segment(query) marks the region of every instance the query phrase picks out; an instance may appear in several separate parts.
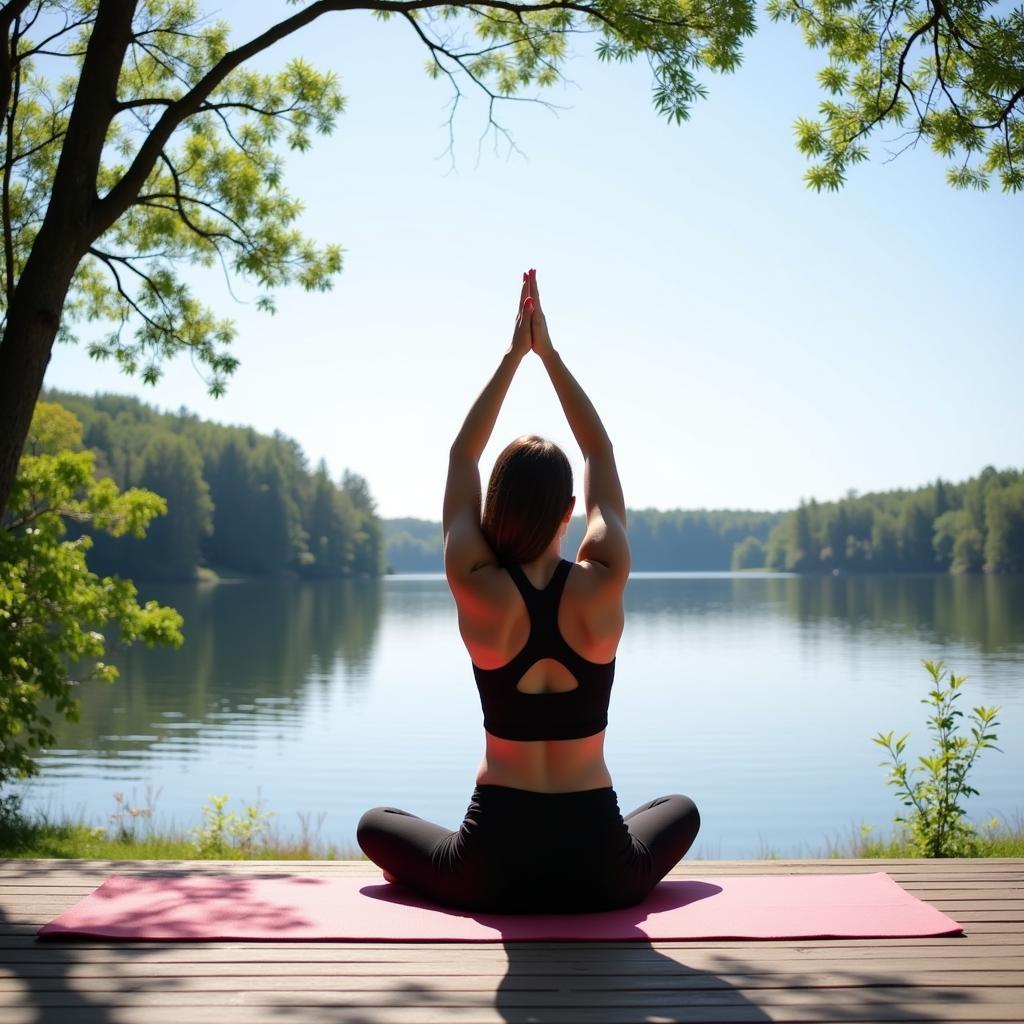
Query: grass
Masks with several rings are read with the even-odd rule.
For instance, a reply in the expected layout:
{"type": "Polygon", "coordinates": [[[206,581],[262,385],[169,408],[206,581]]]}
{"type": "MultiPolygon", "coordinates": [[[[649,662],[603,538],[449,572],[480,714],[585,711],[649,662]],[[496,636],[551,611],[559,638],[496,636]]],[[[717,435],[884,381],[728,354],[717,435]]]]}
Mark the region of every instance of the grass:
{"type": "MultiPolygon", "coordinates": [[[[270,826],[270,815],[257,804],[246,806],[244,815],[226,811],[227,797],[212,798],[203,810],[204,826],[186,832],[159,830],[153,825],[154,796],[147,794],[147,807],[133,809],[120,794],[114,794],[115,806],[108,828],[93,826],[81,821],[53,821],[46,814],[24,815],[16,798],[0,799],[0,858],[65,858],[131,860],[243,859],[248,860],[342,860],[365,859],[358,847],[324,843],[319,835],[323,820],[300,815],[300,835],[284,837],[270,826]]],[[[860,825],[845,839],[828,841],[824,849],[798,855],[815,858],[898,859],[917,857],[904,834],[874,838],[871,826],[860,825]]],[[[993,821],[979,827],[977,857],[1024,858],[1024,815],[1019,813],[1010,825],[993,821]]],[[[780,859],[778,852],[762,848],[757,859],[780,859]]]]}
{"type": "MultiPolygon", "coordinates": [[[[899,831],[887,836],[875,836],[873,826],[863,824],[858,827],[851,827],[849,837],[827,840],[824,848],[783,855],[771,847],[762,846],[757,858],[771,860],[800,858],[823,859],[876,859],[887,860],[920,858],[921,854],[913,847],[906,832],[899,831]]],[[[995,819],[976,827],[976,848],[970,856],[980,858],[1024,858],[1024,814],[1018,811],[1014,820],[1008,824],[995,819]]]]}
{"type": "MultiPolygon", "coordinates": [[[[826,856],[847,858],[897,859],[920,856],[911,849],[906,836],[902,834],[881,838],[872,837],[870,827],[863,827],[845,843],[841,843],[828,850],[826,856]]],[[[994,820],[980,826],[977,831],[977,847],[972,856],[983,858],[1009,858],[1024,857],[1024,817],[1018,812],[1015,821],[1009,824],[994,820]]]]}
{"type": "Polygon", "coordinates": [[[158,829],[153,822],[154,806],[160,791],[147,791],[145,807],[132,807],[120,792],[114,794],[115,808],[106,827],[91,825],[81,820],[53,820],[46,813],[24,814],[17,797],[0,798],[0,858],[61,858],[155,860],[234,859],[257,860],[312,860],[363,859],[363,853],[356,847],[325,843],[319,835],[325,816],[300,815],[299,836],[283,836],[270,825],[271,814],[263,810],[259,803],[246,806],[242,814],[226,810],[228,797],[211,797],[203,810],[204,825],[190,830],[158,829]]]}

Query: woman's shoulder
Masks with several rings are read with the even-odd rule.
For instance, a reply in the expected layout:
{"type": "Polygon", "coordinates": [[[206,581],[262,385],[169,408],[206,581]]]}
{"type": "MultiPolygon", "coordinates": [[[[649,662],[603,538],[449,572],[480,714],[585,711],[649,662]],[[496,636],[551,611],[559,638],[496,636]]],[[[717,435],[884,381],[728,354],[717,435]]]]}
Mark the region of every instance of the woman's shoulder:
{"type": "Polygon", "coordinates": [[[587,562],[574,562],[570,566],[558,611],[558,624],[561,635],[571,648],[590,661],[604,663],[614,658],[624,623],[623,594],[608,587],[600,572],[587,562]]]}
{"type": "Polygon", "coordinates": [[[585,559],[571,562],[566,584],[567,589],[571,586],[574,592],[580,599],[593,601],[602,604],[609,603],[613,604],[622,602],[628,575],[620,572],[617,568],[613,569],[594,559],[585,559]]]}

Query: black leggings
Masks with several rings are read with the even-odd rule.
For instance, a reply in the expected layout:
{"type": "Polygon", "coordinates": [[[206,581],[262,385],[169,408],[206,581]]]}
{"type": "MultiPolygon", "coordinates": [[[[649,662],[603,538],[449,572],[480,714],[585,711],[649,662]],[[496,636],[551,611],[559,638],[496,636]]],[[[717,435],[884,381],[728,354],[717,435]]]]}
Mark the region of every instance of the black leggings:
{"type": "Polygon", "coordinates": [[[700,816],[690,798],[676,794],[654,799],[622,818],[613,788],[550,794],[493,785],[477,785],[461,827],[454,832],[396,808],[378,807],[364,813],[357,828],[358,845],[371,860],[430,901],[461,909],[510,913],[600,911],[638,904],[690,848],[699,830],[700,816]]]}

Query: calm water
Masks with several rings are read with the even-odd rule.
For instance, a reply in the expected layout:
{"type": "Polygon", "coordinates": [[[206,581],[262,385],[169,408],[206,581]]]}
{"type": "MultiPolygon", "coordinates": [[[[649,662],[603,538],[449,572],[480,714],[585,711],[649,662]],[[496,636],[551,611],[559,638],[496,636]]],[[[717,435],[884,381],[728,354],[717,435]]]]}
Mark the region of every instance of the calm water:
{"type": "MultiPolygon", "coordinates": [[[[664,792],[685,792],[699,803],[704,824],[694,852],[702,856],[815,855],[865,821],[886,832],[899,806],[879,764],[884,752],[869,740],[880,729],[912,732],[910,751],[924,753],[927,681],[920,658],[944,658],[955,671],[972,676],[961,705],[1001,704],[1000,753],[985,751],[973,778],[982,795],[967,805],[974,820],[1012,819],[1024,806],[1024,579],[933,576],[817,578],[715,574],[643,574],[630,579],[606,752],[623,811],[664,792]]],[[[367,806],[392,803],[455,828],[464,812],[482,749],[479,704],[447,587],[441,577],[393,577],[377,582],[149,586],[144,595],[172,604],[185,615],[187,643],[180,651],[134,649],[119,657],[123,677],[112,686],[87,685],[80,724],[61,726],[57,746],[42,760],[43,776],[25,788],[30,805],[104,824],[119,790],[143,804],[146,785],[162,789],[155,805],[158,825],[192,826],[209,794],[230,793],[234,808],[260,797],[282,833],[297,835],[302,815],[323,841],[352,846],[357,818],[367,806]]]]}

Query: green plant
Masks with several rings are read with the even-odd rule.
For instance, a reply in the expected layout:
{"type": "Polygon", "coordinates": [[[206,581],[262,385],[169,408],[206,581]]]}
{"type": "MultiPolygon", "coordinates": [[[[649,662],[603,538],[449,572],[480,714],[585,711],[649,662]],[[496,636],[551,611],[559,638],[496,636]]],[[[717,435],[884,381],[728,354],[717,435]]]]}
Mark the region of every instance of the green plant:
{"type": "Polygon", "coordinates": [[[150,601],[140,606],[134,585],[128,580],[99,576],[89,570],[85,557],[93,541],[87,534],[68,540],[66,521],[89,524],[95,532],[143,537],[152,518],[167,511],[163,498],[135,487],[120,493],[112,479],[96,477],[94,453],[81,450],[82,428],[77,418],[56,404],[39,402],[6,514],[0,521],[0,784],[37,774],[36,752],[55,743],[52,715],[77,721],[82,683],[91,678],[111,683],[119,673],[105,658],[112,649],[138,640],[180,647],[182,618],[175,610],[150,601]]]}
{"type": "Polygon", "coordinates": [[[923,664],[931,678],[933,687],[921,702],[932,708],[927,724],[934,737],[934,747],[928,756],[918,756],[918,767],[911,768],[903,757],[909,732],[894,740],[894,732],[880,733],[872,740],[887,750],[891,760],[880,763],[890,769],[887,784],[895,787],[905,807],[912,808],[907,817],[898,816],[893,820],[909,832],[909,841],[915,855],[929,857],[972,856],[977,852],[978,838],[975,829],[965,818],[961,800],[979,792],[968,783],[968,775],[982,749],[1000,749],[993,744],[998,737],[991,729],[999,724],[996,718],[999,708],[974,707],[969,718],[971,738],[959,735],[959,720],[964,714],[954,706],[968,677],[948,673],[943,662],[924,660],[923,664]]]}
{"type": "Polygon", "coordinates": [[[211,795],[202,810],[205,826],[191,830],[196,843],[197,852],[200,857],[231,857],[239,853],[246,855],[252,853],[259,838],[267,832],[273,812],[263,811],[259,802],[247,805],[243,817],[233,811],[225,811],[230,798],[227,794],[218,796],[211,795]]]}

